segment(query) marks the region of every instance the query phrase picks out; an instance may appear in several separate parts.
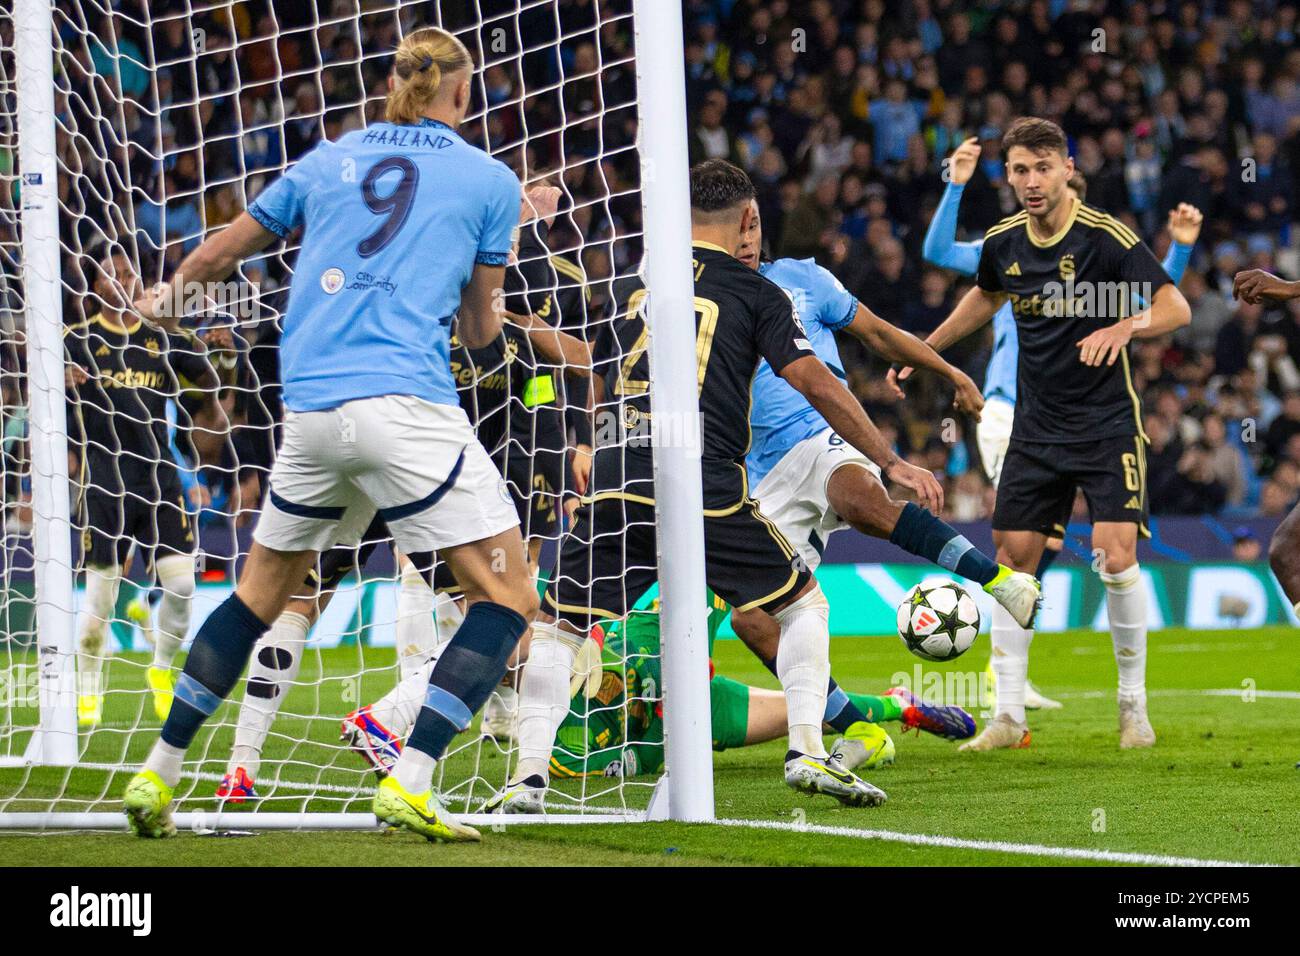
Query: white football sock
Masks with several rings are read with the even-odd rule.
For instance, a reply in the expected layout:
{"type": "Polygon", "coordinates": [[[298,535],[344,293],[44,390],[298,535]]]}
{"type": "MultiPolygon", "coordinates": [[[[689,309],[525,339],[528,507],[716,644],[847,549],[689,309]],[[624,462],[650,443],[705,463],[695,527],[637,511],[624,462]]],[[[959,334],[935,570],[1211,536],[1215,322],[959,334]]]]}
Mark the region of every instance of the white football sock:
{"type": "Polygon", "coordinates": [[[311,622],[308,618],[297,612],[285,611],[275,621],[270,629],[256,643],[251,657],[245,694],[240,708],[234,746],[226,773],[233,773],[241,766],[254,780],[260,768],[260,756],[267,736],[282,704],[298,674],[311,622]]]}
{"type": "Polygon", "coordinates": [[[1147,652],[1147,608],[1146,591],[1142,585],[1139,564],[1135,564],[1115,575],[1103,572],[1099,575],[1107,590],[1107,610],[1118,673],[1118,692],[1120,697],[1129,698],[1145,697],[1145,679],[1147,652]]]}
{"type": "Polygon", "coordinates": [[[822,735],[822,728],[830,670],[829,655],[828,603],[819,586],[814,583],[813,590],[774,615],[782,627],[776,662],[777,674],[786,697],[790,749],[809,756],[823,758],[827,756],[822,735]]]}
{"type": "Polygon", "coordinates": [[[185,751],[166,743],[160,738],[155,743],[142,769],[155,772],[167,786],[174,788],[180,780],[182,769],[182,761],[185,751]]]}
{"type": "Polygon", "coordinates": [[[522,669],[518,706],[519,720],[519,761],[511,782],[518,782],[535,775],[546,779],[556,733],[568,710],[570,683],[574,661],[583,639],[563,631],[554,623],[534,623],[528,658],[522,669]]]}
{"type": "Polygon", "coordinates": [[[78,631],[77,671],[79,695],[97,695],[103,693],[101,674],[105,655],[107,630],[113,617],[120,580],[120,567],[101,567],[87,566],[85,594],[78,631]]]}
{"type": "Polygon", "coordinates": [[[449,642],[464,619],[465,613],[460,596],[444,592],[436,595],[434,610],[434,615],[439,647],[444,646],[449,642]]]}
{"type": "Polygon", "coordinates": [[[433,617],[434,593],[413,564],[407,563],[403,568],[397,598],[396,642],[400,672],[403,679],[422,668],[438,646],[438,636],[433,617]]]}
{"type": "Polygon", "coordinates": [[[191,605],[195,589],[194,560],[192,555],[173,554],[157,560],[154,568],[163,591],[158,610],[153,662],[153,666],[166,669],[170,669],[189,629],[191,605]]]}
{"type": "Polygon", "coordinates": [[[372,717],[385,728],[404,740],[414,724],[425,701],[431,672],[435,661],[431,659],[407,675],[391,690],[369,707],[372,717]]]}
{"type": "Polygon", "coordinates": [[[411,747],[405,747],[392,770],[394,778],[404,789],[413,794],[421,794],[431,789],[433,775],[438,760],[430,755],[411,747]]]}
{"type": "Polygon", "coordinates": [[[1025,702],[1029,648],[1034,632],[1020,627],[1008,611],[999,604],[995,603],[992,610],[991,629],[992,664],[996,677],[996,715],[1007,714],[1018,724],[1025,724],[1025,702]]]}

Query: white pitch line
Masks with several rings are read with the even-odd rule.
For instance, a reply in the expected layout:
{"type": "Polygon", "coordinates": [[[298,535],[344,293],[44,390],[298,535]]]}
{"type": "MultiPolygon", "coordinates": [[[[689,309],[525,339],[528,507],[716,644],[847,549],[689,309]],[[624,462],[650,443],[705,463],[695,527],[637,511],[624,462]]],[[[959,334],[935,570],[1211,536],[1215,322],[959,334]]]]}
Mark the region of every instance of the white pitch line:
{"type": "Polygon", "coordinates": [[[1125,852],[958,838],[935,835],[912,834],[883,830],[870,830],[847,827],[777,821],[722,819],[715,821],[721,826],[772,830],[901,843],[919,846],[927,846],[1056,858],[1088,860],[1110,863],[1123,863],[1152,866],[1222,867],[1273,866],[1268,864],[1190,858],[1167,855],[1125,852]]]}
{"type": "MultiPolygon", "coordinates": [[[[1220,697],[1241,698],[1247,695],[1257,698],[1292,700],[1300,700],[1300,691],[1276,690],[1265,690],[1257,689],[1248,691],[1244,688],[1210,688],[1206,689],[1162,689],[1148,690],[1148,697],[1220,697]]],[[[1093,690],[1089,691],[1056,693],[1052,696],[1061,699],[1095,699],[1113,697],[1114,691],[1093,690]]]]}

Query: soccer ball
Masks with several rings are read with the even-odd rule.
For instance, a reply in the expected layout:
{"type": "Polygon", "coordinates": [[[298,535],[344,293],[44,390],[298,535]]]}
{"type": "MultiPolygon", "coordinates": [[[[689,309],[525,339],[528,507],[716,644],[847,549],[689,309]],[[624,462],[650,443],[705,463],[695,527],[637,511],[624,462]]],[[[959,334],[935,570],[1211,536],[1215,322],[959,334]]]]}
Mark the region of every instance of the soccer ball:
{"type": "Polygon", "coordinates": [[[951,582],[919,584],[912,588],[897,609],[898,635],[910,652],[928,661],[945,661],[957,658],[970,648],[977,638],[980,625],[980,615],[975,602],[963,588],[951,582]]]}

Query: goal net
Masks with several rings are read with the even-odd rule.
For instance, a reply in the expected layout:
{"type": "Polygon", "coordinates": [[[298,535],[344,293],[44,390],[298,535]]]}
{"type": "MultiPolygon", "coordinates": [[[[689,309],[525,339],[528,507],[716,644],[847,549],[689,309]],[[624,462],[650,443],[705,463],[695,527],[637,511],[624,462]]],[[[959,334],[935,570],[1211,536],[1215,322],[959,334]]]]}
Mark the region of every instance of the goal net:
{"type": "MultiPolygon", "coordinates": [[[[506,303],[593,343],[603,324],[626,319],[612,308],[613,280],[637,272],[646,248],[638,80],[633,0],[309,0],[305,3],[57,0],[52,9],[53,124],[19,74],[40,60],[44,30],[23,29],[24,0],[0,0],[0,378],[3,389],[3,612],[0,616],[0,826],[21,829],[120,826],[120,793],[158,736],[169,674],[178,674],[197,628],[237,583],[267,485],[283,415],[276,368],[280,325],[301,236],[293,233],[190,302],[178,336],[140,326],[122,306],[141,287],[168,277],[185,254],[236,217],[277,175],[317,143],[380,120],[393,51],[401,37],[418,26],[438,25],[456,34],[474,55],[473,108],[460,133],[516,170],[522,187],[559,186],[560,202],[544,223],[524,222],[506,303]],[[25,150],[44,133],[52,148],[44,179],[25,150]],[[41,248],[42,195],[58,208],[41,248]]],[[[455,602],[402,569],[389,541],[379,536],[370,549],[322,557],[323,588],[305,645],[259,646],[245,678],[201,730],[186,758],[175,809],[193,826],[367,826],[376,772],[358,754],[341,722],[364,705],[387,701],[383,715],[400,738],[423,699],[393,693],[455,630],[455,602]],[[239,801],[243,769],[257,796],[239,801]],[[403,644],[415,632],[434,636],[416,648],[403,644]]],[[[625,442],[616,395],[594,396],[582,369],[542,355],[520,334],[486,350],[453,352],[453,370],[465,407],[518,503],[543,578],[567,572],[555,556],[584,485],[589,446],[625,442]]],[[[625,624],[613,626],[557,737],[548,807],[552,818],[644,818],[664,764],[662,645],[620,640],[625,624]]],[[[455,738],[433,784],[451,810],[473,814],[506,780],[516,760],[514,694],[505,686],[489,705],[492,720],[455,738]]],[[[386,275],[349,276],[382,298],[386,275]]],[[[628,595],[630,604],[654,613],[653,596],[628,595]]],[[[707,699],[698,727],[707,752],[707,699]]]]}

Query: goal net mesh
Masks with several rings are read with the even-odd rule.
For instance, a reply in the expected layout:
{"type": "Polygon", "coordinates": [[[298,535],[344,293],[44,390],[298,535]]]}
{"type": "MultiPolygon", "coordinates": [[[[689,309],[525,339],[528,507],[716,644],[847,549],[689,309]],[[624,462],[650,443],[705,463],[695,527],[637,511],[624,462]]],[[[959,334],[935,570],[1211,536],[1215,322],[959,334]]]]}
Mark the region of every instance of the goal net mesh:
{"type": "MultiPolygon", "coordinates": [[[[316,143],[380,120],[393,51],[401,37],[419,26],[439,25],[459,36],[474,55],[473,106],[461,134],[517,170],[523,186],[558,185],[562,197],[541,249],[518,254],[547,258],[544,287],[526,287],[529,304],[550,303],[549,321],[593,342],[602,322],[620,321],[611,308],[611,281],[636,270],[642,251],[631,0],[313,0],[300,3],[60,0],[53,5],[60,267],[65,342],[84,340],[86,382],[70,381],[67,396],[76,632],[70,642],[101,676],[92,688],[81,674],[78,691],[103,693],[99,720],[79,729],[76,767],[26,765],[22,755],[41,718],[33,572],[33,524],[26,363],[18,124],[11,0],[0,0],[0,380],[3,385],[3,608],[0,629],[0,812],[116,811],[128,776],[139,766],[161,729],[147,675],[168,599],[188,589],[169,585],[143,540],[162,533],[161,470],[140,467],[139,434],[159,439],[154,454],[183,479],[183,510],[171,516],[196,540],[195,580],[188,633],[174,666],[178,672],[197,628],[236,584],[262,501],[282,419],[276,350],[300,233],[274,244],[185,311],[186,340],[131,341],[166,360],[167,381],[131,379],[129,348],[103,314],[135,273],[143,285],[168,278],[185,253],[236,217],[277,175],[316,143]],[[129,550],[96,647],[78,642],[95,612],[86,598],[92,530],[129,550]],[[126,409],[105,398],[109,388],[154,387],[163,400],[126,409]],[[87,504],[96,494],[121,503],[117,527],[98,527],[87,504]],[[185,373],[198,360],[214,378],[185,373]]],[[[254,777],[258,799],[239,808],[248,812],[367,811],[376,776],[339,737],[344,716],[392,691],[401,677],[396,646],[403,585],[391,542],[384,541],[333,588],[268,730],[254,777]]],[[[472,421],[506,420],[491,450],[530,519],[544,584],[567,526],[563,503],[583,490],[571,466],[594,423],[619,409],[591,401],[576,372],[527,355],[528,342],[508,344],[495,364],[472,360],[455,371],[472,421]],[[547,469],[535,449],[546,416],[561,429],[547,469]],[[511,374],[521,360],[530,374],[511,374]]],[[[557,752],[549,809],[612,813],[645,808],[657,773],[659,686],[643,646],[634,673],[608,643],[594,696],[575,703],[557,752]],[[623,744],[635,742],[650,723],[635,776],[621,775],[623,744]]],[[[435,784],[452,810],[473,811],[506,780],[516,758],[509,736],[484,737],[476,720],[440,764],[435,784]]],[[[232,810],[214,795],[230,766],[246,679],[194,740],[176,796],[178,811],[232,810]]]]}

